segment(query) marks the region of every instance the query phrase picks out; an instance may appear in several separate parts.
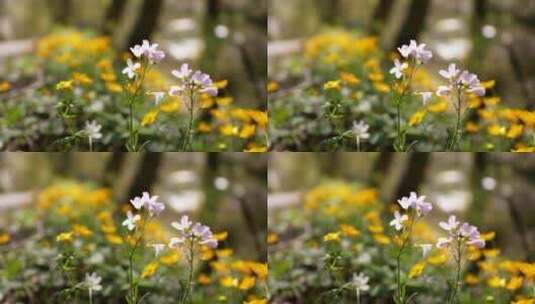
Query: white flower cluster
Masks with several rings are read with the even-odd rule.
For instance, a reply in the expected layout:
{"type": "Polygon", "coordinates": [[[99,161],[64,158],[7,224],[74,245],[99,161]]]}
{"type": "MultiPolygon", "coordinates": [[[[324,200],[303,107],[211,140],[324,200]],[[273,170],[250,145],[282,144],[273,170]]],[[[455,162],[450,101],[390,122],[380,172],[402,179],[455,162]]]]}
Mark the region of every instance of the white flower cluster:
{"type": "Polygon", "coordinates": [[[440,70],[439,73],[440,75],[448,80],[449,84],[445,86],[439,86],[436,92],[436,96],[449,96],[454,90],[458,90],[460,92],[465,91],[468,93],[472,93],[478,96],[485,96],[485,89],[478,78],[478,76],[466,70],[461,72],[454,63],[450,63],[447,70],[440,70]]]}
{"type": "Polygon", "coordinates": [[[465,243],[476,247],[481,248],[485,247],[485,241],[483,240],[477,227],[473,226],[466,222],[462,224],[457,220],[455,215],[450,215],[448,222],[440,222],[439,226],[450,234],[447,238],[439,238],[436,244],[436,248],[446,248],[457,242],[461,245],[465,243]]]}
{"type": "Polygon", "coordinates": [[[212,248],[217,248],[218,243],[209,227],[198,222],[194,224],[192,221],[190,221],[188,216],[184,215],[179,222],[172,222],[172,227],[179,231],[180,237],[171,238],[169,245],[170,248],[174,248],[187,242],[190,242],[190,244],[194,244],[203,245],[212,248]]]}

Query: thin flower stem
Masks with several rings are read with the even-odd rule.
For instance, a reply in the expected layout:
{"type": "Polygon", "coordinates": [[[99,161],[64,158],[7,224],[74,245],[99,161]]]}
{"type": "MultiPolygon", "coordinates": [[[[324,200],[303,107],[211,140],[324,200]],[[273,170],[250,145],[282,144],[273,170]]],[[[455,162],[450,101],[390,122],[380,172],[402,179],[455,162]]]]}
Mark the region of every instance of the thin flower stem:
{"type": "Polygon", "coordinates": [[[406,94],[409,92],[412,85],[412,81],[415,73],[418,67],[415,59],[412,59],[409,67],[410,69],[409,78],[408,76],[406,84],[403,88],[403,90],[400,94],[396,103],[397,119],[396,132],[397,130],[397,146],[400,151],[405,151],[405,137],[402,133],[401,126],[401,105],[406,94]]]}
{"type": "Polygon", "coordinates": [[[357,304],[360,304],[360,289],[358,288],[356,288],[356,292],[357,304]]]}
{"type": "Polygon", "coordinates": [[[193,91],[190,91],[189,100],[189,121],[187,130],[186,139],[183,145],[182,150],[182,151],[186,151],[191,144],[192,138],[192,132],[194,120],[194,100],[195,100],[193,91]]]}
{"type": "Polygon", "coordinates": [[[396,262],[397,270],[396,275],[397,291],[397,295],[396,295],[399,302],[398,304],[402,304],[405,303],[405,293],[403,292],[403,288],[401,282],[401,256],[403,252],[407,245],[410,241],[413,229],[414,223],[416,220],[415,213],[413,209],[411,212],[411,220],[407,236],[403,241],[401,246],[396,257],[396,262]]]}
{"type": "Polygon", "coordinates": [[[454,283],[452,287],[452,290],[448,303],[453,304],[457,303],[458,301],[458,291],[460,283],[462,270],[462,245],[460,241],[458,239],[457,243],[456,254],[456,272],[455,279],[454,283]]]}
{"type": "Polygon", "coordinates": [[[136,79],[137,83],[136,88],[134,92],[130,97],[128,101],[129,107],[129,149],[134,150],[131,152],[138,152],[138,146],[137,148],[138,143],[137,134],[135,134],[134,125],[134,104],[142,88],[145,77],[148,72],[150,68],[149,61],[144,59],[141,66],[142,72],[140,76],[136,79]]]}
{"type": "Polygon", "coordinates": [[[462,98],[462,93],[458,87],[457,92],[457,104],[456,108],[457,120],[455,130],[449,149],[449,151],[453,151],[458,144],[459,139],[461,130],[461,118],[462,112],[461,114],[462,98]]]}
{"type": "Polygon", "coordinates": [[[358,135],[356,138],[357,150],[357,152],[360,152],[360,138],[358,135]]]}
{"type": "Polygon", "coordinates": [[[92,290],[90,288],[89,290],[89,304],[93,304],[92,294],[92,290]]]}
{"type": "Polygon", "coordinates": [[[184,294],[182,298],[181,304],[187,304],[191,303],[192,285],[193,281],[194,265],[194,242],[190,239],[189,256],[188,262],[189,262],[188,276],[185,293],[184,294]]]}
{"type": "Polygon", "coordinates": [[[93,150],[92,137],[90,136],[88,137],[89,147],[89,151],[92,152],[93,150]]]}

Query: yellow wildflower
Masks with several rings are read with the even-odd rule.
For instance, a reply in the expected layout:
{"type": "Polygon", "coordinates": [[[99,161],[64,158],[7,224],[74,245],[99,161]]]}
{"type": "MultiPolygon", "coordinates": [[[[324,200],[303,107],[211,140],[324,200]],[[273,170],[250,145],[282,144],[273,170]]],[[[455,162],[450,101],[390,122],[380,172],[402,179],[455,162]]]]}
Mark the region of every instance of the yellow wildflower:
{"type": "Polygon", "coordinates": [[[238,287],[238,279],[230,276],[226,276],[220,279],[220,285],[224,287],[230,288],[234,287],[238,287]]]}
{"type": "Polygon", "coordinates": [[[345,72],[341,72],[340,75],[340,79],[345,82],[351,85],[356,85],[360,83],[361,81],[352,73],[345,72]]]}
{"type": "Polygon", "coordinates": [[[428,257],[427,260],[428,263],[434,265],[440,265],[446,263],[448,259],[448,255],[446,253],[442,252],[441,253],[435,254],[431,256],[428,257]]]}
{"type": "Polygon", "coordinates": [[[269,81],[269,83],[267,85],[267,92],[269,93],[273,93],[279,90],[279,84],[277,82],[273,81],[269,81]]]}
{"type": "Polygon", "coordinates": [[[11,87],[10,83],[6,81],[2,81],[4,82],[0,83],[0,93],[8,91],[11,87]]]}
{"type": "Polygon", "coordinates": [[[142,126],[147,126],[153,124],[156,120],[158,116],[159,112],[159,110],[155,109],[146,113],[143,117],[141,123],[142,126]]]}
{"type": "Polygon", "coordinates": [[[91,236],[93,232],[87,227],[83,225],[75,224],[72,229],[72,230],[75,234],[83,237],[87,237],[91,236]]]}
{"type": "Polygon", "coordinates": [[[323,239],[324,242],[329,242],[334,241],[339,242],[340,240],[340,232],[332,232],[327,234],[326,234],[323,239]]]}
{"type": "Polygon", "coordinates": [[[506,138],[507,137],[511,139],[514,139],[522,135],[523,131],[523,125],[517,124],[512,124],[506,134],[506,138]]]}
{"type": "Polygon", "coordinates": [[[170,266],[175,265],[180,260],[180,256],[177,252],[173,252],[173,253],[163,256],[160,258],[160,262],[165,265],[170,266]]]}
{"type": "Polygon", "coordinates": [[[373,85],[374,89],[379,92],[382,93],[388,93],[390,92],[390,88],[386,83],[382,82],[374,82],[373,85]]]}
{"type": "Polygon", "coordinates": [[[465,127],[465,130],[469,133],[477,133],[479,130],[479,128],[477,124],[473,122],[469,121],[469,123],[468,121],[465,127]]]}
{"type": "Polygon", "coordinates": [[[409,121],[409,125],[412,126],[416,126],[420,124],[423,120],[425,118],[426,112],[425,110],[421,110],[416,112],[410,117],[409,121]]]}
{"type": "Polygon", "coordinates": [[[112,71],[108,71],[100,74],[101,79],[105,81],[106,82],[115,82],[117,78],[116,74],[112,71]]]}
{"type": "Polygon", "coordinates": [[[217,89],[222,90],[220,89],[225,89],[228,85],[228,80],[221,80],[216,82],[215,81],[214,85],[217,89]]]}
{"type": "Polygon", "coordinates": [[[429,105],[427,108],[428,111],[434,113],[440,113],[444,112],[448,109],[448,105],[449,106],[447,101],[439,101],[439,102],[429,105]]]}
{"type": "MultiPolygon", "coordinates": [[[[266,304],[268,303],[267,299],[255,299],[250,301],[246,301],[242,304],[266,304]]],[[[525,303],[528,304],[532,304],[530,303],[525,303]]],[[[524,304],[523,302],[522,304],[524,304]]]]}
{"type": "Polygon", "coordinates": [[[211,283],[212,281],[210,277],[205,274],[201,273],[199,276],[198,280],[199,284],[203,285],[207,285],[211,283]]]}
{"type": "Polygon", "coordinates": [[[256,131],[256,126],[253,124],[247,124],[243,126],[239,134],[239,137],[244,139],[249,138],[255,135],[256,131]]]}
{"type": "Polygon", "coordinates": [[[480,280],[479,279],[477,276],[471,273],[468,273],[465,278],[465,282],[470,285],[474,285],[479,283],[480,280]]]}
{"type": "Polygon", "coordinates": [[[239,289],[244,290],[248,290],[254,287],[256,283],[256,281],[255,277],[250,276],[246,276],[248,277],[243,278],[241,282],[239,284],[239,289]]]}
{"type": "Polygon", "coordinates": [[[384,231],[384,227],[382,225],[378,224],[379,225],[372,225],[368,226],[368,230],[373,233],[382,233],[384,231]]]}
{"type": "Polygon", "coordinates": [[[56,241],[59,242],[72,242],[73,238],[73,233],[71,232],[65,232],[56,236],[56,241]]]}
{"type": "Polygon", "coordinates": [[[423,272],[426,266],[426,262],[424,261],[417,263],[411,267],[410,271],[409,272],[409,278],[415,278],[420,276],[423,272]]]}
{"type": "Polygon", "coordinates": [[[494,88],[496,81],[494,80],[490,80],[482,82],[481,81],[481,85],[486,89],[490,89],[494,88]]]}
{"type": "Polygon", "coordinates": [[[232,97],[221,97],[216,99],[216,104],[218,104],[220,106],[227,106],[233,103],[233,101],[234,101],[232,97]]]}
{"type": "Polygon", "coordinates": [[[493,258],[498,256],[500,252],[500,250],[495,248],[493,249],[488,249],[483,251],[484,256],[488,258],[493,258]]]}
{"type": "Polygon", "coordinates": [[[106,87],[110,92],[117,93],[121,93],[123,90],[121,86],[117,83],[113,82],[108,82],[106,83],[106,87]]]}
{"type": "Polygon", "coordinates": [[[253,148],[245,149],[244,152],[257,153],[262,153],[267,151],[267,147],[251,147],[253,148]]]}
{"type": "Polygon", "coordinates": [[[391,241],[389,237],[383,234],[373,234],[373,237],[376,242],[383,245],[387,245],[391,243],[391,241]]]}
{"type": "Polygon", "coordinates": [[[268,274],[268,268],[267,264],[263,263],[253,263],[250,265],[251,269],[254,273],[259,279],[264,280],[267,278],[268,274]]]}
{"type": "Polygon", "coordinates": [[[380,72],[376,72],[369,74],[368,77],[372,82],[382,82],[385,78],[384,74],[380,72]]]}
{"type": "Polygon", "coordinates": [[[277,234],[273,233],[268,233],[267,238],[267,243],[270,245],[276,244],[278,242],[279,238],[277,234]]]}
{"type": "Polygon", "coordinates": [[[513,291],[518,289],[521,287],[522,287],[523,282],[523,278],[519,276],[515,276],[510,279],[506,286],[507,289],[513,291]]]}
{"type": "Polygon", "coordinates": [[[69,80],[67,81],[60,81],[56,86],[56,90],[72,90],[73,86],[73,80],[69,80]]]}
{"type": "Polygon", "coordinates": [[[489,134],[493,136],[501,136],[506,135],[506,128],[503,126],[498,125],[500,124],[493,124],[487,128],[488,135],[489,134]]]}
{"type": "Polygon", "coordinates": [[[176,100],[172,101],[168,101],[163,103],[159,106],[159,109],[163,112],[167,113],[176,112],[180,110],[180,102],[176,100]]]}
{"type": "Polygon", "coordinates": [[[506,286],[506,281],[505,279],[498,276],[492,276],[487,282],[488,286],[492,287],[493,288],[502,288],[506,286]]]}
{"type": "Polygon", "coordinates": [[[0,234],[0,245],[3,245],[9,243],[11,239],[10,235],[6,233],[2,233],[4,234],[0,234]]]}
{"type": "Polygon", "coordinates": [[[345,235],[349,237],[356,237],[360,235],[360,231],[354,227],[350,225],[345,224],[341,224],[340,227],[340,231],[345,235]]]}
{"type": "Polygon", "coordinates": [[[106,240],[110,243],[115,245],[119,245],[123,243],[123,239],[118,235],[114,234],[107,234],[106,236],[106,240]]]}
{"type": "Polygon", "coordinates": [[[340,80],[335,80],[331,81],[328,81],[328,82],[323,85],[324,90],[339,90],[341,89],[340,80]]]}
{"type": "Polygon", "coordinates": [[[217,257],[222,258],[228,257],[232,256],[233,252],[233,250],[229,248],[224,249],[218,250],[216,252],[217,257]]]}
{"type": "Polygon", "coordinates": [[[73,76],[73,80],[78,83],[84,85],[88,85],[93,83],[93,80],[87,75],[83,73],[74,72],[72,76],[73,76]]]}
{"type": "Polygon", "coordinates": [[[224,124],[226,125],[222,125],[219,129],[220,133],[225,136],[234,136],[238,135],[238,127],[231,124],[224,124]]]}
{"type": "Polygon", "coordinates": [[[512,304],[535,304],[535,298],[531,298],[533,299],[519,299],[518,301],[514,301],[510,303],[512,304]]]}
{"type": "Polygon", "coordinates": [[[157,262],[152,262],[148,264],[147,264],[143,270],[141,276],[141,278],[148,278],[154,275],[156,272],[159,266],[159,263],[157,262]]]}

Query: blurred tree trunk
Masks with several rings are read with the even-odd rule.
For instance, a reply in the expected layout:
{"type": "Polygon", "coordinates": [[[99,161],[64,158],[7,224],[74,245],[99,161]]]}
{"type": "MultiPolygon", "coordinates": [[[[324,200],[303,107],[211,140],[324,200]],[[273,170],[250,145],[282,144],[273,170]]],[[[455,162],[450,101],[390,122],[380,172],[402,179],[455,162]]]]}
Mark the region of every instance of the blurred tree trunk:
{"type": "Polygon", "coordinates": [[[528,233],[524,224],[522,217],[522,212],[517,206],[517,202],[523,205],[526,201],[530,201],[530,197],[522,194],[524,193],[518,193],[505,198],[510,217],[514,227],[520,239],[522,248],[524,252],[524,257],[530,261],[534,259],[535,257],[531,256],[530,248],[530,244],[528,238],[528,233]]]}
{"type": "Polygon", "coordinates": [[[51,13],[54,21],[62,25],[67,25],[70,23],[72,11],[72,0],[48,0],[48,6],[51,13]]]}
{"type": "Polygon", "coordinates": [[[528,86],[528,76],[525,75],[522,64],[522,59],[517,54],[514,47],[512,43],[505,46],[509,60],[510,61],[514,76],[522,94],[524,98],[527,110],[535,110],[535,102],[531,97],[530,90],[528,86]]]}
{"type": "Polygon", "coordinates": [[[323,22],[329,25],[338,25],[340,22],[339,14],[341,1],[339,0],[316,0],[316,6],[322,21],[323,22]]]}
{"type": "Polygon", "coordinates": [[[161,13],[164,2],[163,0],[144,0],[141,7],[138,15],[134,25],[130,33],[127,41],[127,45],[123,46],[126,51],[132,46],[139,44],[145,39],[150,39],[152,35],[155,31],[157,27],[159,17],[161,13]]]}
{"type": "Polygon", "coordinates": [[[215,36],[214,30],[218,23],[222,12],[222,5],[221,0],[207,0],[205,16],[204,16],[202,28],[203,28],[203,37],[205,41],[205,48],[203,54],[203,58],[201,67],[203,71],[207,72],[209,74],[213,74],[216,70],[216,62],[219,57],[217,56],[222,45],[222,40],[215,36]]]}
{"type": "Polygon", "coordinates": [[[206,153],[205,155],[206,159],[205,164],[203,171],[202,178],[202,188],[205,198],[200,215],[201,222],[211,223],[215,223],[221,197],[220,190],[216,189],[214,182],[218,174],[220,166],[220,153],[206,153]]]}
{"type": "Polygon", "coordinates": [[[401,26],[394,44],[392,47],[394,49],[399,46],[406,44],[412,39],[418,39],[425,26],[426,16],[427,18],[432,1],[426,0],[411,0],[404,20],[401,26]]]}
{"type": "Polygon", "coordinates": [[[107,10],[101,32],[106,35],[112,35],[114,30],[122,16],[124,12],[127,2],[127,0],[112,0],[112,2],[109,6],[107,10]]]}
{"type": "Polygon", "coordinates": [[[161,165],[163,159],[164,153],[155,153],[145,152],[141,155],[136,172],[130,184],[128,193],[127,197],[123,197],[123,199],[119,201],[122,203],[127,203],[131,199],[137,196],[139,196],[145,191],[150,192],[155,183],[157,182],[159,169],[161,165]]]}
{"type": "Polygon", "coordinates": [[[404,196],[408,196],[411,191],[417,191],[424,180],[431,153],[421,153],[413,152],[409,154],[409,158],[403,171],[397,186],[395,190],[394,195],[388,202],[396,202],[400,198],[404,196]]]}
{"type": "Polygon", "coordinates": [[[486,153],[472,153],[472,165],[470,179],[473,199],[468,212],[468,218],[471,223],[479,227],[484,224],[483,219],[483,211],[488,198],[488,191],[482,188],[482,179],[485,177],[488,165],[486,153]]]}
{"type": "MultiPolygon", "coordinates": [[[[258,223],[255,219],[255,212],[249,203],[247,195],[240,195],[236,194],[236,198],[239,203],[241,212],[246,224],[246,226],[254,240],[254,245],[257,252],[257,256],[260,261],[267,261],[267,249],[265,243],[266,242],[261,239],[265,239],[266,235],[260,232],[259,224],[263,224],[265,226],[266,223],[258,223]]],[[[258,199],[254,198],[255,203],[261,201],[265,202],[268,198],[266,197],[258,199]]]]}
{"type": "Polygon", "coordinates": [[[375,35],[380,35],[392,12],[393,7],[396,1],[393,0],[380,0],[379,4],[375,8],[369,27],[369,32],[375,35]]]}
{"type": "Polygon", "coordinates": [[[379,153],[379,155],[375,161],[370,173],[368,180],[371,186],[376,187],[380,187],[384,179],[389,172],[395,156],[394,152],[384,151],[379,153]]]}
{"type": "Polygon", "coordinates": [[[488,4],[487,0],[474,0],[474,6],[472,18],[471,23],[471,33],[473,41],[473,48],[470,53],[470,57],[468,61],[470,70],[480,71],[483,65],[483,61],[485,57],[485,53],[489,46],[489,40],[482,36],[482,28],[485,22],[486,18],[488,14],[488,4]]]}
{"type": "Polygon", "coordinates": [[[127,153],[121,152],[113,152],[111,156],[108,159],[104,168],[104,171],[102,175],[101,182],[104,187],[113,187],[114,182],[116,181],[122,168],[127,156],[127,153]]]}

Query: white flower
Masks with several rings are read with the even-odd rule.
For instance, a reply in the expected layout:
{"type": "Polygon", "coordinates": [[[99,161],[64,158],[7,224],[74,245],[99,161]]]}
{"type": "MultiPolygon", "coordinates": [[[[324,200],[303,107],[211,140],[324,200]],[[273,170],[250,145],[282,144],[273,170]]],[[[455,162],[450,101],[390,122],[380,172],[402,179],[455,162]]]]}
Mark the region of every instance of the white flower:
{"type": "Polygon", "coordinates": [[[100,277],[95,273],[93,273],[90,275],[86,273],[85,278],[85,280],[83,284],[85,288],[89,289],[90,294],[94,291],[100,291],[102,288],[101,282],[102,278],[100,277]]]}
{"type": "Polygon", "coordinates": [[[180,222],[173,222],[171,223],[172,227],[178,230],[179,231],[183,232],[191,228],[193,223],[190,221],[188,216],[187,215],[183,215],[181,218],[180,222]]]}
{"type": "Polygon", "coordinates": [[[430,98],[432,97],[433,93],[431,92],[418,92],[416,93],[422,96],[422,99],[423,105],[426,105],[430,98]]]}
{"type": "Polygon", "coordinates": [[[415,58],[416,59],[418,63],[425,63],[429,61],[433,56],[432,52],[428,50],[424,49],[426,48],[426,44],[422,43],[423,44],[418,44],[415,40],[411,40],[409,45],[402,45],[402,46],[398,48],[398,50],[402,56],[402,57],[407,58],[411,56],[415,58]]]}
{"type": "Polygon", "coordinates": [[[137,214],[134,216],[131,211],[128,211],[127,214],[127,219],[123,221],[122,226],[127,226],[127,229],[130,231],[134,230],[136,227],[135,223],[141,219],[140,215],[137,215],[137,214]]]}
{"type": "Polygon", "coordinates": [[[403,229],[403,222],[407,220],[408,220],[408,216],[406,214],[402,215],[397,211],[395,211],[394,215],[394,219],[390,222],[390,226],[394,226],[397,231],[399,231],[403,229]]]}
{"type": "Polygon", "coordinates": [[[136,45],[132,48],[130,48],[131,52],[133,53],[136,58],[140,58],[145,52],[145,48],[144,47],[139,45],[136,45]]]}
{"type": "Polygon", "coordinates": [[[443,229],[449,232],[453,231],[454,230],[459,226],[460,222],[457,221],[455,215],[450,215],[450,216],[447,223],[445,222],[439,222],[439,226],[443,229]]]}
{"type": "Polygon", "coordinates": [[[436,244],[436,247],[442,249],[447,247],[452,243],[453,239],[450,237],[446,238],[439,238],[436,244]]]}
{"type": "Polygon", "coordinates": [[[155,251],[155,255],[157,258],[164,249],[165,247],[165,244],[158,243],[156,244],[151,244],[149,245],[151,248],[152,246],[155,251]]]}
{"type": "Polygon", "coordinates": [[[368,291],[370,288],[369,284],[368,286],[369,279],[370,278],[363,273],[359,273],[357,274],[353,274],[352,284],[354,288],[360,292],[361,291],[368,291]]]}
{"type": "Polygon", "coordinates": [[[162,203],[157,201],[158,197],[159,196],[153,196],[152,198],[148,192],[143,192],[142,197],[134,197],[136,198],[130,200],[131,204],[133,205],[135,209],[139,210],[140,208],[145,207],[148,211],[150,215],[151,216],[158,215],[165,209],[165,205],[162,203]]]}
{"type": "Polygon", "coordinates": [[[413,200],[409,197],[402,197],[402,198],[397,200],[397,201],[404,210],[406,210],[412,206],[413,202],[413,200]]]}
{"type": "Polygon", "coordinates": [[[457,69],[455,64],[454,63],[450,63],[447,70],[440,70],[439,73],[441,76],[451,81],[453,81],[456,79],[460,72],[461,71],[457,69]]]}
{"type": "Polygon", "coordinates": [[[451,86],[439,86],[436,92],[436,95],[441,97],[448,96],[450,95],[453,89],[451,86]]]}
{"type": "Polygon", "coordinates": [[[397,59],[396,58],[394,62],[395,66],[390,70],[390,74],[394,74],[397,79],[398,79],[402,78],[403,74],[403,69],[404,71],[407,67],[408,69],[408,64],[404,62],[405,63],[399,63],[401,62],[397,59]]]}
{"type": "Polygon", "coordinates": [[[135,71],[141,67],[141,64],[137,62],[135,63],[134,64],[130,58],[128,58],[127,61],[127,67],[123,69],[122,73],[125,74],[127,74],[128,78],[131,79],[135,77],[136,73],[135,71]]]}
{"type": "Polygon", "coordinates": [[[155,98],[155,104],[157,105],[162,101],[165,96],[166,93],[164,92],[150,92],[146,93],[149,95],[153,95],[155,98]]]}
{"type": "Polygon", "coordinates": [[[142,56],[146,56],[152,64],[153,63],[157,63],[164,59],[166,54],[162,51],[157,49],[158,48],[158,44],[152,44],[152,46],[148,40],[143,40],[143,41],[142,45],[136,45],[132,48],[130,48],[130,49],[136,58],[141,58],[142,56]]]}
{"type": "Polygon", "coordinates": [[[175,248],[179,245],[183,244],[185,242],[185,238],[183,237],[177,237],[179,238],[174,237],[176,238],[171,238],[169,243],[168,246],[170,248],[175,248]]]}
{"type": "Polygon", "coordinates": [[[194,71],[190,69],[188,64],[187,63],[183,63],[180,68],[179,70],[173,70],[171,74],[179,79],[187,79],[193,72],[194,71]]]}
{"type": "Polygon", "coordinates": [[[432,244],[419,244],[418,246],[422,248],[422,252],[423,258],[426,258],[431,250],[433,246],[432,244]]]}
{"type": "Polygon", "coordinates": [[[102,127],[103,126],[99,125],[96,121],[92,121],[90,122],[86,122],[86,126],[85,127],[84,132],[87,137],[91,139],[98,139],[102,138],[102,134],[100,131],[102,127]]]}
{"type": "Polygon", "coordinates": [[[354,136],[360,139],[368,139],[370,136],[369,132],[368,134],[369,127],[370,126],[363,121],[359,121],[357,124],[357,122],[353,122],[352,133],[353,131],[354,136]]]}
{"type": "Polygon", "coordinates": [[[415,208],[417,212],[418,216],[426,215],[426,214],[432,210],[432,204],[428,202],[425,202],[425,200],[426,196],[421,196],[419,197],[416,192],[411,192],[409,197],[403,197],[400,199],[398,199],[398,202],[401,206],[405,210],[411,207],[415,208]]]}

